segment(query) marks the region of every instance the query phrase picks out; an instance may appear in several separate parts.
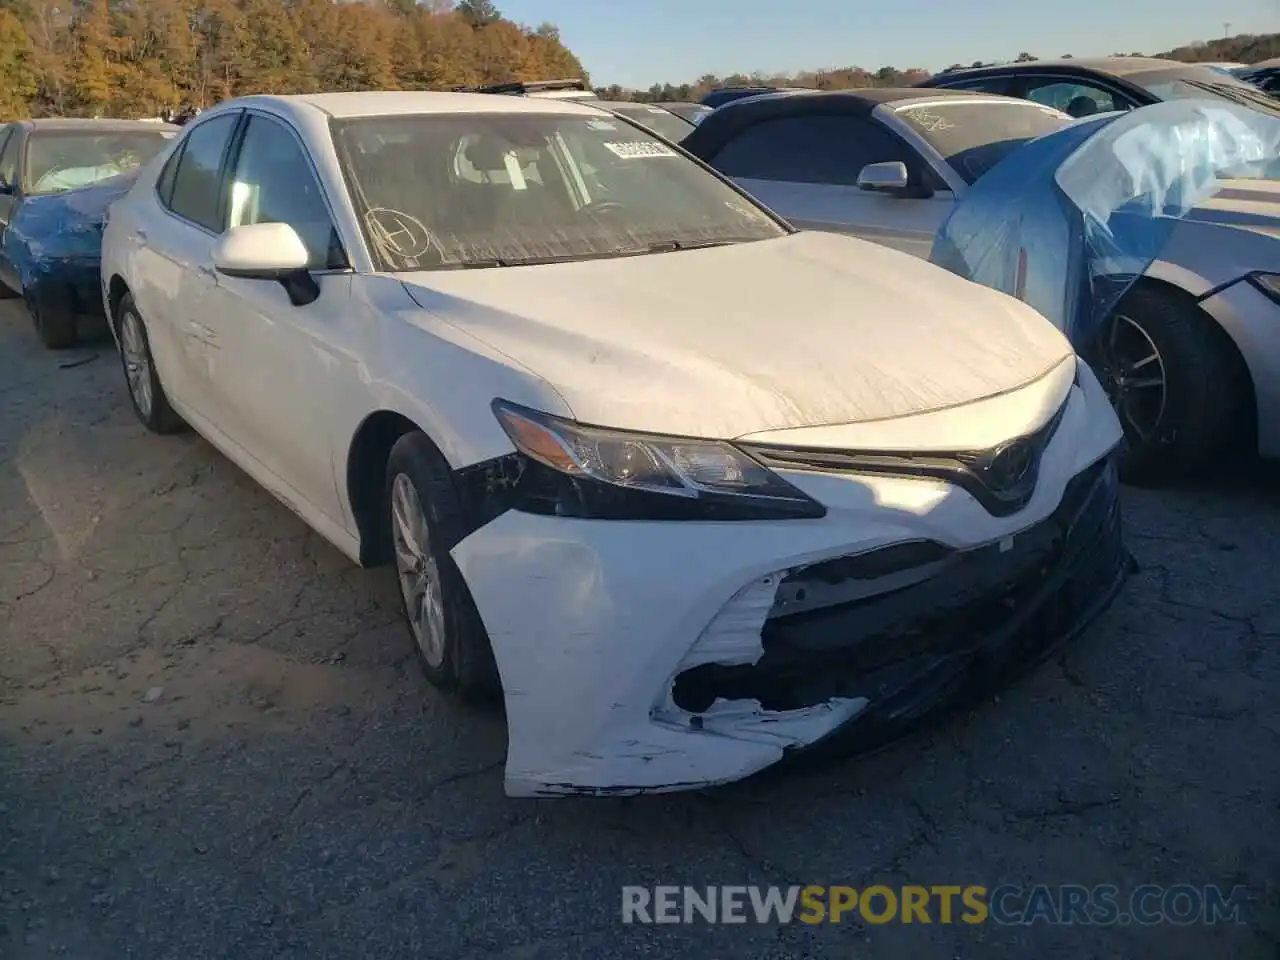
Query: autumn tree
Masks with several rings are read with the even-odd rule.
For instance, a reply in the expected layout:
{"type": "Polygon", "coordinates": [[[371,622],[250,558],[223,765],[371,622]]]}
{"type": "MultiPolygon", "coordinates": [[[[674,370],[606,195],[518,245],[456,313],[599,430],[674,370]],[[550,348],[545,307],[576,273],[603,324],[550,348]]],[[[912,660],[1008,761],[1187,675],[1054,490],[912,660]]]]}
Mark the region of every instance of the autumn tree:
{"type": "Polygon", "coordinates": [[[22,22],[15,13],[8,9],[0,9],[0,116],[8,118],[21,118],[27,115],[31,98],[36,94],[38,87],[36,67],[33,63],[31,41],[22,22]]]}

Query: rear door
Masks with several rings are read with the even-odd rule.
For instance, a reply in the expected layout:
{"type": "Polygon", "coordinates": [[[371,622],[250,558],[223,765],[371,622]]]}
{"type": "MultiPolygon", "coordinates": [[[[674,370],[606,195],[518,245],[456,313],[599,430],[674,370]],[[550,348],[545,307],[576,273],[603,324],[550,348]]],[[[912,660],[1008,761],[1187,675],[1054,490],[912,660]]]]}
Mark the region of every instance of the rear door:
{"type": "Polygon", "coordinates": [[[910,145],[873,119],[847,115],[806,115],[763,120],[736,133],[710,160],[711,164],[796,227],[851,234],[927,258],[936,232],[954,204],[954,195],[927,162],[910,145]],[[929,198],[911,198],[863,190],[857,186],[858,175],[866,164],[899,161],[906,165],[913,186],[927,186],[934,192],[929,198]]]}
{"type": "Polygon", "coordinates": [[[207,327],[199,321],[215,281],[209,259],[214,241],[222,233],[226,214],[224,167],[232,137],[244,111],[232,111],[213,115],[190,126],[158,177],[154,197],[141,204],[143,215],[136,218],[128,240],[136,266],[130,278],[134,297],[147,325],[152,351],[162,379],[177,401],[209,420],[214,410],[209,377],[210,351],[216,349],[207,327]]]}

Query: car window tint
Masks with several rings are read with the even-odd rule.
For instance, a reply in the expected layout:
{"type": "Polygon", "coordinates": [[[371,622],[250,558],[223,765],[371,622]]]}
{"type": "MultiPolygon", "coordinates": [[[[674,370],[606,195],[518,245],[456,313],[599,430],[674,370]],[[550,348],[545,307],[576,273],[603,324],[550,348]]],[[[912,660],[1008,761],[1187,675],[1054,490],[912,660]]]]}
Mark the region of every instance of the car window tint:
{"type": "Polygon", "coordinates": [[[1004,94],[1011,82],[1007,77],[996,76],[992,77],[951,82],[940,84],[950,89],[957,89],[983,93],[1004,94]]]}
{"type": "Polygon", "coordinates": [[[846,116],[802,116],[766,120],[745,129],[723,146],[710,162],[719,170],[732,177],[793,182],[855,185],[860,171],[866,164],[889,161],[902,161],[915,170],[919,162],[903,144],[885,129],[872,121],[846,116]]]}
{"type": "Polygon", "coordinates": [[[0,154],[0,181],[10,185],[15,185],[18,163],[18,156],[20,148],[21,137],[16,129],[12,131],[0,154]]]}
{"type": "Polygon", "coordinates": [[[310,254],[310,269],[340,268],[347,264],[322,193],[309,160],[297,138],[280,123],[259,115],[250,117],[238,158],[231,187],[228,227],[272,222],[288,224],[296,230],[310,254]]]}
{"type": "Polygon", "coordinates": [[[1076,82],[1042,81],[1029,80],[1026,87],[1025,98],[1065,112],[1076,118],[1124,109],[1110,91],[1096,85],[1076,82]]]}
{"type": "Polygon", "coordinates": [[[221,186],[219,176],[222,159],[231,134],[239,118],[239,114],[224,114],[200,123],[191,129],[176,170],[169,207],[177,214],[211,230],[220,232],[222,228],[220,213],[221,186]]]}

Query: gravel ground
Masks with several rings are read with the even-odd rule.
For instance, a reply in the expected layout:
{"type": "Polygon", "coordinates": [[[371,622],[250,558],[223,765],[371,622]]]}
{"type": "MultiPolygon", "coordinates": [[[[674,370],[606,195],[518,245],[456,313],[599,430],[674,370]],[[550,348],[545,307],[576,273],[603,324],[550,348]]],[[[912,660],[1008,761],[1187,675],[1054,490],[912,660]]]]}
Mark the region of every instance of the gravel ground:
{"type": "Polygon", "coordinates": [[[0,315],[0,958],[378,957],[519,958],[1054,957],[1273,958],[1280,956],[1280,696],[1280,487],[1273,472],[1187,492],[1126,494],[1130,543],[1143,567],[1114,608],[1083,638],[994,702],[873,757],[703,794],[621,800],[513,801],[502,796],[502,720],[458,706],[428,688],[411,656],[387,572],[357,570],[197,436],[149,437],[131,417],[114,353],[102,342],[64,355],[40,350],[21,311],[6,303],[0,315]],[[623,926],[621,886],[663,884],[1117,884],[1244,884],[1252,896],[1241,924],[1126,926],[868,925],[623,926]]]}

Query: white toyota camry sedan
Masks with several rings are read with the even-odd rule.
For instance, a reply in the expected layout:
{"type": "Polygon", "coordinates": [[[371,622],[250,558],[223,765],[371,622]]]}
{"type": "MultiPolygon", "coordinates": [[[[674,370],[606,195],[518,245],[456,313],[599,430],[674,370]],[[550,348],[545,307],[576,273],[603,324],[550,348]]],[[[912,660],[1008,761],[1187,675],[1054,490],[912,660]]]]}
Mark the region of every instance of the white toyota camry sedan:
{"type": "Polygon", "coordinates": [[[574,102],[461,93],[366,93],[236,99],[200,115],[111,210],[103,247],[102,285],[134,410],[158,434],[190,425],[358,564],[394,566],[412,636],[429,679],[442,688],[503,696],[510,735],[505,787],[512,796],[662,792],[733,781],[815,746],[852,750],[885,740],[993,687],[1085,627],[1117,594],[1131,566],[1120,532],[1113,454],[1122,432],[1102,389],[1059,332],[1027,306],[905,254],[849,237],[795,231],[717,174],[626,120],[574,102]]]}

